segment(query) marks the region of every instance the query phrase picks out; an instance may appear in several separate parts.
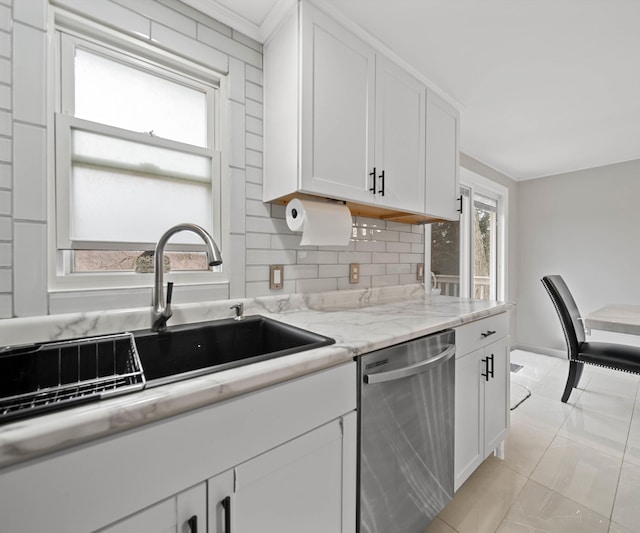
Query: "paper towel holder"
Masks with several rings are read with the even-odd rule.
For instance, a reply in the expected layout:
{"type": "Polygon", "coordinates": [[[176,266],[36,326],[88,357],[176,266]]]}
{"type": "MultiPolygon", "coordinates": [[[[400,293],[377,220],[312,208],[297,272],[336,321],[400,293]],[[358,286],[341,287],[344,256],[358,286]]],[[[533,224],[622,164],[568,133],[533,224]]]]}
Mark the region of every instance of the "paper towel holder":
{"type": "MultiPolygon", "coordinates": [[[[347,205],[347,202],[343,200],[338,200],[327,198],[323,199],[328,203],[335,203],[343,205],[347,205]]],[[[297,210],[294,207],[291,212],[292,217],[295,219],[297,218],[298,214],[297,210]]]]}

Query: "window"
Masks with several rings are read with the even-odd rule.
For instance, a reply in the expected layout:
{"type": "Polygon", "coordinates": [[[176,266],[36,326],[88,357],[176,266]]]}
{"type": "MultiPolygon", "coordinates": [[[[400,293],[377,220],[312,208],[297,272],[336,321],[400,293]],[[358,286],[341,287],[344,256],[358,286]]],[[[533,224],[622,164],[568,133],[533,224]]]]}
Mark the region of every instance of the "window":
{"type": "MultiPolygon", "coordinates": [[[[198,77],[187,65],[183,71],[163,62],[158,53],[153,57],[141,50],[121,49],[64,31],[58,31],[56,68],[58,93],[55,120],[55,164],[57,277],[73,278],[99,275],[101,287],[106,282],[105,273],[119,274],[117,284],[123,284],[122,273],[129,273],[128,285],[140,284],[140,277],[133,274],[152,271],[151,253],[159,237],[173,225],[183,222],[195,223],[206,229],[223,249],[220,174],[220,155],[216,148],[218,80],[205,71],[198,77]]],[[[225,278],[208,271],[201,241],[192,233],[182,232],[171,238],[165,263],[172,270],[204,270],[209,282],[225,278]]]]}
{"type": "Polygon", "coordinates": [[[505,259],[506,207],[507,190],[500,186],[465,169],[461,169],[461,193],[463,211],[459,221],[431,224],[431,268],[442,294],[491,300],[505,299],[504,264],[505,259]]]}

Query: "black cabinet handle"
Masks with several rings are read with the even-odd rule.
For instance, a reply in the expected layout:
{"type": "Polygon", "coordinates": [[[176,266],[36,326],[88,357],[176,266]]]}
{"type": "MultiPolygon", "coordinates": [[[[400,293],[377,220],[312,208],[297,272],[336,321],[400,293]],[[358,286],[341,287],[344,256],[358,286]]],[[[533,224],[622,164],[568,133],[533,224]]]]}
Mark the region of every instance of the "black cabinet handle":
{"type": "Polygon", "coordinates": [[[376,167],[373,167],[373,170],[370,174],[369,172],[369,176],[372,176],[372,187],[368,189],[370,190],[368,191],[372,192],[375,196],[376,192],[376,167]]]}
{"type": "Polygon", "coordinates": [[[190,533],[197,533],[198,528],[197,527],[197,515],[193,515],[187,522],[190,529],[190,533]]]}
{"type": "Polygon", "coordinates": [[[481,336],[484,338],[488,337],[495,334],[497,332],[494,330],[488,330],[487,332],[481,333],[481,336]]]}
{"type": "Polygon", "coordinates": [[[463,210],[463,197],[461,194],[457,200],[458,202],[459,200],[459,207],[457,210],[458,212],[462,214],[463,210]]]}
{"type": "Polygon", "coordinates": [[[485,365],[485,372],[481,373],[481,376],[485,378],[485,381],[489,381],[489,362],[488,357],[486,358],[482,358],[481,360],[485,365]]]}
{"type": "Polygon", "coordinates": [[[385,171],[383,170],[380,175],[379,177],[381,181],[381,188],[378,192],[382,195],[380,196],[384,196],[385,186],[385,171]]]}
{"type": "Polygon", "coordinates": [[[490,365],[488,369],[488,373],[491,378],[494,378],[494,354],[491,354],[488,358],[490,365]]]}
{"type": "Polygon", "coordinates": [[[231,533],[231,500],[229,496],[226,496],[220,503],[224,510],[224,515],[225,513],[224,519],[225,529],[224,533],[231,533]]]}

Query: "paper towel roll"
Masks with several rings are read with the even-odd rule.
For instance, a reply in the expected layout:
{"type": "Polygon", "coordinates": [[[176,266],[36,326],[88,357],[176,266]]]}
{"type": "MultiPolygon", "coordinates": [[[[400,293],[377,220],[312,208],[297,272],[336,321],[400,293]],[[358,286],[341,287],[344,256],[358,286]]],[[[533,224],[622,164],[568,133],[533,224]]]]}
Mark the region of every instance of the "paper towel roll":
{"type": "Polygon", "coordinates": [[[350,210],[346,205],[335,202],[321,202],[296,199],[291,199],[286,208],[286,220],[289,228],[293,231],[302,231],[301,245],[347,246],[352,233],[352,220],[350,210]]]}

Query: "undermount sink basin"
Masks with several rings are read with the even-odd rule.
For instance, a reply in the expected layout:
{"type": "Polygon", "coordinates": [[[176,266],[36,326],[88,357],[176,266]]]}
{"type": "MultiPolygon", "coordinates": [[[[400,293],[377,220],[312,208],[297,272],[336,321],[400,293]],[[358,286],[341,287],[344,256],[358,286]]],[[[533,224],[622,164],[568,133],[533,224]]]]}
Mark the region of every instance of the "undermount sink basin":
{"type": "Polygon", "coordinates": [[[203,323],[172,326],[160,333],[145,330],[134,333],[136,346],[147,383],[147,387],[154,386],[278,357],[335,343],[333,339],[297,328],[262,316],[247,316],[242,320],[226,319],[203,323]]]}

